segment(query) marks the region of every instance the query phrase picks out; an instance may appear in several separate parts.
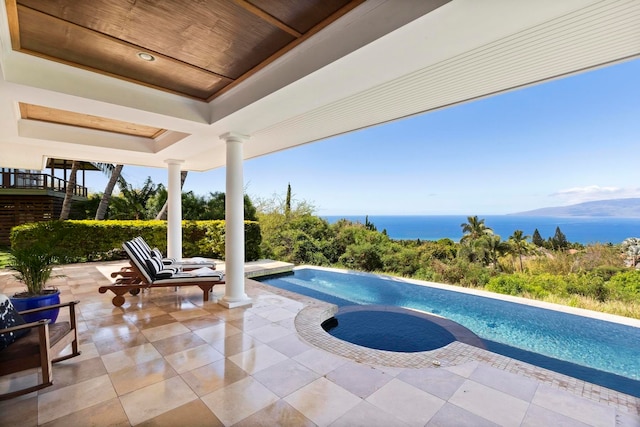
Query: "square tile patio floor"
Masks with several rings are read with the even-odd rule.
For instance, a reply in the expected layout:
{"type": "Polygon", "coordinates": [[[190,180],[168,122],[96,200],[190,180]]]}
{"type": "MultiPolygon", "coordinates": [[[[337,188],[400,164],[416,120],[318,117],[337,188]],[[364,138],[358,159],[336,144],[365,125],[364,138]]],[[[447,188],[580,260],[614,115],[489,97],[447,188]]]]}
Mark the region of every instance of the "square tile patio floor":
{"type": "MultiPolygon", "coordinates": [[[[60,268],[51,283],[60,288],[62,301],[79,299],[79,325],[82,355],[54,365],[54,385],[35,393],[0,403],[0,425],[5,426],[315,426],[557,426],[640,426],[640,399],[625,395],[460,343],[408,359],[372,350],[338,345],[324,334],[315,320],[329,305],[247,279],[246,292],[255,301],[251,307],[227,309],[212,301],[204,303],[199,288],[156,289],[126,298],[125,306],[117,308],[111,304],[112,294],[98,294],[98,286],[110,283],[107,275],[122,263],[72,264],[60,268]]],[[[35,371],[18,376],[0,378],[0,393],[35,380],[35,371]]],[[[21,288],[9,272],[0,272],[0,291],[10,295],[21,288]]],[[[220,294],[225,289],[216,287],[213,294],[220,294]]]]}

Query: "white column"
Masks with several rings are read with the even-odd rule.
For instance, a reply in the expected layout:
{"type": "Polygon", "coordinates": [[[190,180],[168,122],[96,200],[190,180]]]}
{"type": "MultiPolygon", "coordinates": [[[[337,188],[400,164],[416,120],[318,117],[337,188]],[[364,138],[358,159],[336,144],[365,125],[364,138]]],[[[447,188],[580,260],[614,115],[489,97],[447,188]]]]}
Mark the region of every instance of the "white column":
{"type": "Polygon", "coordinates": [[[168,193],[167,230],[167,256],[173,258],[182,259],[182,228],[181,171],[182,160],[169,159],[165,161],[168,165],[168,193]]]}
{"type": "Polygon", "coordinates": [[[230,309],[231,308],[248,305],[252,303],[245,293],[244,259],[245,246],[244,223],[243,147],[243,141],[248,137],[231,132],[220,136],[226,143],[226,182],[225,215],[226,224],[225,237],[225,295],[218,303],[230,309]]]}

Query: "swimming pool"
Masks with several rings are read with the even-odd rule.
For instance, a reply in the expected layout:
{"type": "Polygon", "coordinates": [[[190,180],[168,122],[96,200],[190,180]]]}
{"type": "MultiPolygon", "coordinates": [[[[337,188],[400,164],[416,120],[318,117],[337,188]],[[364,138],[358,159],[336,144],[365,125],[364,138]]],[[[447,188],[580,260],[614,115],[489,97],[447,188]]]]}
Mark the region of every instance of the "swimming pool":
{"type": "Polygon", "coordinates": [[[488,350],[521,360],[597,384],[640,397],[640,328],[618,323],[481,296],[423,285],[418,282],[347,271],[304,267],[295,269],[292,275],[260,279],[265,283],[342,306],[353,305],[390,305],[409,308],[440,315],[464,326],[483,339],[488,350]]]}

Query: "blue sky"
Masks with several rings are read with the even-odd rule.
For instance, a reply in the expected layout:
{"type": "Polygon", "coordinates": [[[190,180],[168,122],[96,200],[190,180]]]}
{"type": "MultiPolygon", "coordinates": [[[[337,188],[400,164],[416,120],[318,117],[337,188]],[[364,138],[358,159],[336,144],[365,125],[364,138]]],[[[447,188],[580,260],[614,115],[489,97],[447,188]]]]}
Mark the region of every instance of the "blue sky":
{"type": "MultiPolygon", "coordinates": [[[[593,200],[640,196],[640,59],[615,65],[464,104],[335,137],[245,162],[244,176],[246,192],[253,198],[283,197],[290,182],[295,200],[306,200],[315,206],[317,215],[481,215],[504,214],[551,206],[559,206],[593,200]]],[[[184,189],[203,195],[224,189],[224,168],[210,171],[189,173],[184,189]]],[[[140,186],[149,175],[154,182],[167,184],[166,170],[125,166],[123,174],[130,183],[140,186]]],[[[107,178],[93,172],[86,182],[92,191],[102,191],[107,178]]]]}

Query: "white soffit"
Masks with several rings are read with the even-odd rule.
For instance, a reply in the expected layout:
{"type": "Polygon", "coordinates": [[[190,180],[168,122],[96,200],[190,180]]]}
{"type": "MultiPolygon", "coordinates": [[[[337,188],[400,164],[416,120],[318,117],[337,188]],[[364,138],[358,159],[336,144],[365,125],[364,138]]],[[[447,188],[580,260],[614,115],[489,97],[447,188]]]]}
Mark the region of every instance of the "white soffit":
{"type": "MultiPolygon", "coordinates": [[[[492,19],[481,12],[499,14],[493,18],[504,21],[509,28],[510,13],[499,15],[500,8],[506,11],[509,3],[515,21],[518,11],[524,16],[546,2],[521,2],[458,0],[450,3],[325,68],[239,112],[236,121],[233,116],[216,123],[223,128],[232,128],[252,137],[245,145],[245,157],[250,158],[358,129],[479,98],[638,56],[640,52],[640,0],[572,1],[559,2],[574,9],[544,21],[392,79],[261,128],[253,127],[262,122],[260,113],[272,116],[280,109],[286,110],[286,98],[305,97],[304,85],[308,83],[306,94],[323,98],[322,88],[314,88],[314,77],[321,81],[323,72],[332,75],[334,80],[344,76],[344,80],[336,82],[337,86],[348,84],[350,79],[368,80],[366,75],[358,76],[368,69],[357,64],[351,68],[353,75],[349,75],[349,62],[360,56],[363,61],[375,59],[383,69],[388,58],[415,55],[435,56],[430,49],[442,52],[468,44],[475,31],[480,41],[484,31],[491,32],[492,19]],[[380,50],[378,46],[387,44],[399,52],[380,50]],[[275,103],[266,109],[272,99],[275,103]]],[[[223,160],[222,153],[210,153],[223,160]]]]}
{"type": "Polygon", "coordinates": [[[190,100],[131,83],[12,51],[5,16],[1,26],[2,59],[0,89],[0,165],[37,169],[46,156],[166,168],[165,158],[184,159],[184,169],[201,171],[225,166],[225,146],[218,136],[231,131],[251,136],[244,146],[245,159],[255,157],[362,128],[425,112],[620,61],[640,55],[640,0],[454,0],[423,16],[423,10],[412,10],[421,0],[369,0],[359,14],[344,16],[352,21],[338,20],[308,41],[279,59],[211,103],[190,100]],[[168,129],[168,133],[151,149],[145,141],[133,138],[120,138],[48,124],[20,123],[17,102],[25,102],[168,129]],[[362,47],[317,69],[305,48],[316,54],[339,41],[351,24],[376,23],[390,7],[399,4],[408,9],[402,19],[407,19],[412,12],[421,17],[362,47]],[[275,84],[285,75],[293,75],[297,80],[287,84],[275,84]],[[300,69],[312,71],[299,79],[300,69]],[[94,140],[83,144],[83,138],[94,140]]]}

